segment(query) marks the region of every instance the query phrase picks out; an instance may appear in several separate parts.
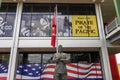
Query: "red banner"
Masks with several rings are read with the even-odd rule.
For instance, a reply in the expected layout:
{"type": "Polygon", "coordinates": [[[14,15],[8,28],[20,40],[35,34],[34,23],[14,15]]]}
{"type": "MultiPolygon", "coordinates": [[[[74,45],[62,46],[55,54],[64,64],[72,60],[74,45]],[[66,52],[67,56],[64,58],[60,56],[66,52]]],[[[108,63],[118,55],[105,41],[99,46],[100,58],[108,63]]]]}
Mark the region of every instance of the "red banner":
{"type": "Polygon", "coordinates": [[[51,44],[54,48],[55,47],[56,41],[56,6],[54,10],[54,15],[52,21],[52,33],[51,44]]]}
{"type": "Polygon", "coordinates": [[[116,56],[115,55],[111,55],[110,57],[109,55],[109,58],[111,70],[113,80],[120,80],[120,76],[119,75],[117,62],[116,60],[116,56]]]}

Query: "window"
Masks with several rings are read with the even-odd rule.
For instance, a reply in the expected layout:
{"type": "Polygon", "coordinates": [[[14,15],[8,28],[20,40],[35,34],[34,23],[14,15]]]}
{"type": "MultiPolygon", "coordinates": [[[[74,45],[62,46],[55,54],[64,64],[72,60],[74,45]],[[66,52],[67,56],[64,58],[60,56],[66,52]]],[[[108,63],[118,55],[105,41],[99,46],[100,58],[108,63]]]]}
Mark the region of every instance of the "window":
{"type": "Polygon", "coordinates": [[[19,56],[19,62],[18,60],[19,64],[33,64],[31,63],[38,64],[36,63],[40,64],[47,63],[50,61],[48,60],[52,58],[51,57],[54,55],[50,53],[31,53],[27,52],[29,53],[20,53],[19,56]]]}
{"type": "Polygon", "coordinates": [[[10,55],[7,53],[0,53],[0,64],[8,64],[9,63],[9,59],[10,55]]]}
{"type": "Polygon", "coordinates": [[[0,37],[12,37],[13,33],[14,24],[16,11],[16,4],[8,3],[10,4],[4,3],[3,3],[0,9],[0,37]]]}
{"type": "Polygon", "coordinates": [[[23,12],[22,16],[21,27],[20,36],[22,37],[26,36],[27,37],[31,36],[33,37],[46,36],[50,36],[50,30],[51,32],[50,27],[51,27],[50,24],[51,26],[50,19],[49,5],[38,4],[32,5],[34,4],[25,4],[23,7],[23,12]]]}
{"type": "Polygon", "coordinates": [[[69,15],[95,15],[95,6],[92,4],[74,4],[70,6],[69,7],[69,15]]]}
{"type": "MultiPolygon", "coordinates": [[[[20,53],[19,59],[20,58],[18,62],[19,63],[18,66],[16,75],[18,75],[20,76],[16,78],[23,79],[25,79],[27,76],[27,79],[36,79],[34,80],[42,79],[46,80],[51,79],[51,80],[53,79],[54,71],[56,64],[50,61],[49,61],[52,57],[54,53],[55,52],[30,52],[32,53],[28,52],[22,52],[24,53],[20,53]]],[[[67,78],[69,79],[75,79],[73,80],[80,79],[85,79],[90,80],[88,79],[93,79],[97,80],[98,79],[102,80],[103,79],[102,74],[101,66],[100,61],[100,57],[98,52],[64,52],[67,53],[71,60],[70,59],[70,63],[65,64],[67,65],[68,72],[67,70],[68,76],[72,76],[70,77],[67,78]]]]}
{"type": "Polygon", "coordinates": [[[6,75],[8,72],[9,60],[10,54],[8,53],[2,53],[1,51],[0,56],[0,79],[3,79],[3,77],[7,77],[7,75],[6,75]]]}
{"type": "Polygon", "coordinates": [[[100,63],[100,57],[98,53],[99,52],[74,52],[74,54],[71,54],[71,61],[74,63],[100,63]]]}
{"type": "MultiPolygon", "coordinates": [[[[91,24],[89,29],[81,30],[77,30],[85,27],[82,27],[75,30],[72,29],[75,29],[74,24],[78,19],[75,18],[78,18],[80,16],[85,16],[86,22],[90,20],[89,19],[94,19],[91,17],[88,19],[87,17],[94,15],[95,18],[95,9],[94,4],[58,4],[57,7],[57,18],[58,36],[62,37],[66,36],[65,37],[83,36],[87,37],[92,36],[94,37],[98,36],[97,30],[97,24],[93,25],[91,24]],[[94,29],[95,27],[96,29],[94,29]],[[81,34],[82,32],[82,36],[81,34]],[[94,35],[95,34],[97,35],[94,35]]],[[[23,7],[22,17],[21,24],[20,37],[50,37],[51,35],[51,26],[54,10],[55,4],[41,4],[35,3],[33,4],[25,3],[23,7]]],[[[96,21],[95,19],[94,21],[96,21]]],[[[87,26],[89,26],[88,24],[87,26]]]]}

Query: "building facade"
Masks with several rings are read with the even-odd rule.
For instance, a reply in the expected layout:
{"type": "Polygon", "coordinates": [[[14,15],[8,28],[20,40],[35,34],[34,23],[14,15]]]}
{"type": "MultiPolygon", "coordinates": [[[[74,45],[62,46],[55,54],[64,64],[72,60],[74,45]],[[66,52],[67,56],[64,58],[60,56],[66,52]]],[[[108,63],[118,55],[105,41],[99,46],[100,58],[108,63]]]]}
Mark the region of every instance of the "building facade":
{"type": "Polygon", "coordinates": [[[0,65],[1,73],[0,80],[4,79],[11,80],[51,80],[53,79],[54,71],[55,64],[49,61],[55,52],[56,54],[56,48],[52,47],[51,44],[51,40],[52,20],[54,12],[54,8],[57,4],[57,16],[58,38],[58,44],[61,44],[63,47],[63,51],[68,54],[69,54],[70,59],[70,63],[67,64],[67,68],[68,72],[67,72],[69,80],[77,80],[75,79],[82,80],[112,80],[108,56],[109,56],[108,43],[106,40],[106,38],[104,30],[104,23],[102,15],[101,5],[103,1],[104,0],[91,1],[93,0],[73,0],[75,1],[69,0],[34,0],[3,0],[2,5],[0,9],[0,65]]]}

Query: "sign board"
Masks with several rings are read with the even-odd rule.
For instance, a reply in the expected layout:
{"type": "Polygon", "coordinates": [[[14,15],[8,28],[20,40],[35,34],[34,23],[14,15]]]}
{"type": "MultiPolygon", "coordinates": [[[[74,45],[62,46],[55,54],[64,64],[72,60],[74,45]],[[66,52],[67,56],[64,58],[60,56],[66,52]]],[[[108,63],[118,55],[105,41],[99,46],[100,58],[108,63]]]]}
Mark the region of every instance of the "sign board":
{"type": "Polygon", "coordinates": [[[72,17],[72,36],[77,36],[90,37],[98,37],[98,35],[99,37],[97,24],[96,17],[95,15],[75,15],[73,16],[72,17]]]}

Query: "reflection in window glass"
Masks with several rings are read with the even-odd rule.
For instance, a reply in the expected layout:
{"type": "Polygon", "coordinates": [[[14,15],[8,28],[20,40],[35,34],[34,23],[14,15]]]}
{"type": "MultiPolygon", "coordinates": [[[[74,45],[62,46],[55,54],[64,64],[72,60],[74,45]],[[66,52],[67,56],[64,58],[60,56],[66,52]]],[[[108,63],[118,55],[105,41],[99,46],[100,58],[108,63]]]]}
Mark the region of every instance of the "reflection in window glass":
{"type": "Polygon", "coordinates": [[[51,63],[52,57],[53,59],[53,54],[43,54],[43,63],[48,63],[46,64],[51,63]]]}
{"type": "Polygon", "coordinates": [[[2,79],[7,80],[4,78],[7,78],[8,70],[9,62],[10,54],[8,53],[2,53],[1,51],[0,56],[0,80],[4,80],[2,79]]]}
{"type": "Polygon", "coordinates": [[[41,63],[41,54],[35,54],[23,53],[24,54],[19,54],[19,64],[23,63],[24,64],[37,63],[41,63]]]}
{"type": "Polygon", "coordinates": [[[49,63],[50,59],[52,58],[53,54],[48,54],[44,53],[43,55],[43,53],[39,54],[35,53],[22,53],[24,54],[19,54],[19,64],[23,63],[24,64],[38,63],[49,63]]]}
{"type": "Polygon", "coordinates": [[[31,63],[41,63],[41,54],[29,54],[28,57],[28,62],[31,63]]]}
{"type": "Polygon", "coordinates": [[[2,4],[0,11],[0,37],[12,37],[14,25],[15,18],[16,10],[16,4],[2,4]]]}
{"type": "Polygon", "coordinates": [[[9,56],[11,55],[7,54],[3,53],[4,54],[0,53],[0,64],[8,64],[9,62],[9,56]]]}

